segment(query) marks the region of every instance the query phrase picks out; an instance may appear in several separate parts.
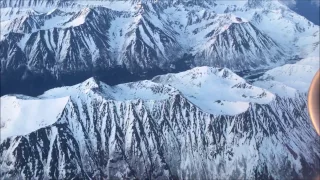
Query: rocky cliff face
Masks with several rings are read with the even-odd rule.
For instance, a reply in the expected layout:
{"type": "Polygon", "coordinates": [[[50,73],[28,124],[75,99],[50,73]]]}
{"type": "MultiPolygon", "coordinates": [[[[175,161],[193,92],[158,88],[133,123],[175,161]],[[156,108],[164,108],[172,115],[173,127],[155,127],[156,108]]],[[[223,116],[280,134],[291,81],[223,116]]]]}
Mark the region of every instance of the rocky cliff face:
{"type": "Polygon", "coordinates": [[[39,94],[51,87],[76,84],[92,76],[100,77],[101,80],[110,84],[116,84],[141,79],[168,72],[176,72],[181,70],[181,64],[185,64],[186,56],[191,57],[185,65],[187,69],[198,65],[225,67],[235,71],[266,68],[284,63],[289,59],[306,56],[314,52],[318,46],[318,27],[295,13],[279,2],[259,1],[237,2],[231,3],[216,1],[92,1],[19,1],[1,0],[1,39],[0,43],[1,75],[3,86],[12,88],[4,89],[2,94],[13,93],[22,93],[29,94],[43,88],[32,95],[39,94]],[[117,76],[125,73],[122,80],[111,80],[105,77],[117,76]],[[31,88],[21,88],[29,85],[31,88]],[[15,86],[10,82],[16,81],[15,86]],[[29,84],[36,81],[40,83],[29,84]]]}
{"type": "Polygon", "coordinates": [[[1,177],[6,178],[48,179],[97,178],[118,179],[125,178],[176,179],[196,179],[227,178],[286,179],[311,178],[319,169],[320,152],[319,139],[308,119],[306,103],[306,94],[301,91],[293,97],[279,96],[268,91],[262,92],[260,88],[248,84],[240,77],[228,70],[202,67],[177,74],[156,77],[151,81],[143,81],[113,86],[109,86],[92,78],[78,85],[53,89],[36,98],[21,96],[1,96],[1,112],[19,109],[20,114],[14,117],[12,112],[2,116],[0,155],[1,177]],[[246,106],[242,103],[248,103],[248,107],[241,112],[230,115],[226,113],[210,113],[202,107],[202,96],[213,98],[222,110],[225,103],[231,109],[230,102],[239,107],[246,106]],[[205,89],[203,82],[215,86],[227,84],[224,90],[228,95],[215,97],[210,91],[204,91],[200,94],[193,93],[193,89],[182,89],[183,85],[205,89]],[[50,114],[56,119],[43,118],[43,106],[33,106],[34,109],[26,107],[47,102],[46,108],[55,103],[58,115],[50,114]],[[36,120],[43,122],[36,125],[37,131],[30,128],[21,128],[19,132],[12,124],[16,122],[32,122],[36,120]],[[236,96],[232,96],[232,91],[243,92],[236,96]],[[30,111],[39,112],[32,116],[27,116],[30,111]],[[265,94],[258,97],[260,93],[265,94]]]}
{"type": "Polygon", "coordinates": [[[319,170],[320,153],[319,138],[309,122],[306,103],[307,87],[319,66],[319,27],[292,11],[280,1],[250,0],[246,1],[172,0],[168,1],[138,0],[80,1],[76,0],[60,1],[38,0],[23,1],[1,0],[1,32],[0,36],[1,84],[1,98],[0,149],[0,178],[9,179],[124,179],[280,179],[309,179],[314,177],[319,170]]]}

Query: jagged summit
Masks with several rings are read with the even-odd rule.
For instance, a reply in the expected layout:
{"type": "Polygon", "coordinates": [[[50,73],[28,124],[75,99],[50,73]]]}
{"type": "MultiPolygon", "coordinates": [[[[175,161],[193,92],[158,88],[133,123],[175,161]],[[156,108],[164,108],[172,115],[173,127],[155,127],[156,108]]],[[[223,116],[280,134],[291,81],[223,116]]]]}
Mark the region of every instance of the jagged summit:
{"type": "Polygon", "coordinates": [[[234,71],[253,70],[272,67],[284,64],[290,59],[307,56],[317,53],[318,33],[318,27],[295,13],[278,1],[259,1],[263,6],[248,6],[246,1],[191,1],[187,0],[157,1],[142,2],[138,1],[80,1],[76,0],[59,2],[42,0],[28,3],[21,1],[3,0],[1,8],[1,33],[0,48],[1,71],[7,87],[11,87],[15,90],[10,89],[3,92],[15,92],[22,88],[26,82],[38,77],[43,80],[36,82],[55,82],[47,85],[45,89],[61,84],[69,84],[70,78],[73,85],[93,76],[109,77],[118,72],[125,75],[124,81],[129,82],[132,74],[137,79],[170,72],[177,72],[199,66],[225,67],[234,71]],[[23,34],[22,38],[13,38],[9,33],[23,34]],[[14,79],[17,83],[17,87],[8,84],[14,79]],[[31,8],[36,13],[28,13],[31,8]],[[11,73],[16,74],[14,78],[11,73]]]}
{"type": "Polygon", "coordinates": [[[85,101],[91,101],[90,98],[95,98],[119,101],[143,100],[146,101],[156,101],[167,100],[173,98],[177,95],[181,96],[192,103],[197,106],[205,112],[215,114],[222,114],[235,115],[246,111],[249,107],[250,103],[266,104],[274,100],[275,96],[269,92],[263,89],[247,84],[245,80],[226,68],[198,67],[180,73],[163,75],[154,77],[151,81],[148,80],[128,83],[110,86],[96,79],[98,78],[90,78],[80,84],[51,89],[39,97],[43,99],[70,97],[75,100],[80,98],[85,101]]]}
{"type": "Polygon", "coordinates": [[[270,103],[275,97],[273,94],[263,89],[247,84],[245,80],[226,68],[198,67],[181,73],[164,75],[158,76],[152,79],[152,81],[163,84],[167,84],[178,89],[188,99],[203,110],[210,113],[217,114],[223,114],[234,115],[246,111],[249,107],[249,103],[252,102],[262,104],[270,103]]]}
{"type": "Polygon", "coordinates": [[[92,77],[88,79],[79,85],[81,86],[81,87],[89,89],[95,89],[100,87],[100,82],[96,77],[92,77]]]}
{"type": "MultiPolygon", "coordinates": [[[[224,179],[232,177],[256,179],[264,177],[295,179],[312,177],[318,169],[320,147],[315,142],[318,137],[308,120],[306,105],[306,94],[298,92],[294,98],[275,96],[261,88],[248,84],[241,78],[228,69],[224,68],[198,67],[184,72],[154,77],[152,81],[147,80],[110,86],[91,78],[80,84],[53,89],[36,98],[17,98],[13,96],[1,96],[1,131],[0,156],[1,178],[67,179],[76,178],[84,179],[95,178],[140,178],[150,177],[154,179],[209,179],[213,177],[224,179]],[[217,100],[217,96],[226,99],[217,100]],[[304,168],[311,169],[304,173],[304,168]]],[[[311,60],[304,60],[300,64],[310,64],[311,60]]]]}
{"type": "Polygon", "coordinates": [[[88,99],[88,95],[91,98],[97,97],[105,99],[118,101],[135,100],[139,99],[148,101],[149,100],[154,101],[167,99],[176,95],[179,94],[179,91],[172,87],[165,85],[146,80],[145,81],[141,81],[110,86],[104,83],[99,81],[95,78],[90,78],[85,81],[79,84],[72,86],[68,86],[59,88],[55,88],[45,92],[44,94],[38,97],[45,98],[59,98],[63,97],[70,96],[75,99],[80,98],[84,99],[88,99]]]}
{"type": "Polygon", "coordinates": [[[82,0],[0,0],[1,25],[0,48],[1,74],[1,94],[37,92],[35,97],[20,95],[1,96],[0,179],[219,179],[311,179],[319,171],[320,149],[317,135],[309,121],[306,103],[306,86],[319,65],[319,27],[291,10],[280,1],[258,0],[233,1],[211,0],[82,0]],[[253,72],[245,76],[252,84],[232,71],[239,73],[253,72]],[[284,64],[301,58],[306,58],[294,64],[284,64]]]}
{"type": "Polygon", "coordinates": [[[212,66],[219,67],[237,67],[244,70],[247,69],[254,69],[258,67],[266,67],[271,64],[282,63],[280,58],[286,54],[286,53],[281,46],[280,46],[272,39],[267,35],[258,30],[254,25],[249,22],[245,22],[241,23],[232,23],[229,25],[225,25],[225,29],[221,33],[216,36],[210,38],[199,50],[196,55],[196,65],[204,65],[208,64],[212,66]]]}

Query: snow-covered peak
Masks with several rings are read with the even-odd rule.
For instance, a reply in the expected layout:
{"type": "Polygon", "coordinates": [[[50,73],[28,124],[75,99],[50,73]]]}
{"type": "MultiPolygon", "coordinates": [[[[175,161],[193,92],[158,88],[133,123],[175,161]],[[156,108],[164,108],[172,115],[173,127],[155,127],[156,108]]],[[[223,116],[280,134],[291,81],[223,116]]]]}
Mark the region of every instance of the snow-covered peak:
{"type": "Polygon", "coordinates": [[[58,8],[55,8],[46,13],[47,16],[56,16],[63,15],[66,13],[58,8]]]}
{"type": "Polygon", "coordinates": [[[245,80],[226,68],[198,67],[181,73],[156,76],[153,80],[154,82],[171,85],[180,91],[186,98],[205,111],[214,114],[224,114],[233,115],[241,113],[247,110],[250,102],[263,104],[271,102],[274,98],[274,95],[263,89],[247,84],[245,80]]]}
{"type": "Polygon", "coordinates": [[[166,85],[155,83],[151,81],[145,80],[146,81],[141,81],[137,82],[122,84],[114,86],[108,86],[104,85],[103,90],[103,95],[108,97],[110,99],[120,101],[135,100],[139,99],[146,100],[150,100],[155,101],[167,99],[179,93],[175,88],[166,85]]]}
{"type": "Polygon", "coordinates": [[[186,82],[193,84],[202,83],[209,81],[213,81],[218,78],[222,80],[224,79],[229,82],[236,83],[245,83],[245,80],[240,77],[227,68],[215,68],[206,66],[202,66],[200,67],[196,67],[190,70],[175,74],[171,74],[160,76],[156,76],[153,80],[153,81],[162,83],[167,81],[169,82],[174,80],[174,78],[184,80],[182,81],[186,82]]]}
{"type": "Polygon", "coordinates": [[[71,18],[68,22],[64,23],[64,25],[68,27],[69,26],[78,26],[86,22],[86,19],[90,12],[92,11],[91,8],[85,8],[81,10],[71,18]]]}
{"type": "Polygon", "coordinates": [[[66,86],[52,89],[47,91],[42,95],[41,95],[38,97],[42,99],[61,98],[70,96],[72,99],[81,97],[86,98],[87,98],[88,95],[100,89],[100,82],[98,81],[94,78],[90,78],[85,81],[79,84],[72,86],[66,86]]]}
{"type": "Polygon", "coordinates": [[[99,86],[100,82],[95,78],[93,77],[91,78],[90,78],[85,81],[79,85],[81,88],[81,89],[86,91],[90,89],[94,89],[99,88],[99,86]]]}
{"type": "Polygon", "coordinates": [[[51,125],[56,122],[59,117],[64,109],[70,97],[59,98],[55,99],[43,99],[33,98],[25,96],[1,96],[1,122],[0,126],[1,138],[0,140],[1,142],[8,137],[22,135],[26,135],[34,131],[47,126],[51,125]]]}
{"type": "Polygon", "coordinates": [[[43,98],[59,98],[63,97],[70,96],[74,99],[82,98],[80,99],[85,100],[92,98],[97,98],[102,99],[119,101],[136,100],[140,99],[145,100],[152,100],[152,101],[168,99],[168,98],[179,93],[177,90],[172,87],[165,85],[152,82],[148,80],[110,86],[102,82],[97,81],[95,78],[90,78],[82,83],[72,86],[68,86],[59,88],[55,88],[44,93],[44,94],[38,97],[43,98]]]}
{"type": "Polygon", "coordinates": [[[304,59],[303,59],[297,62],[296,61],[296,65],[308,65],[314,67],[314,69],[319,68],[320,63],[319,60],[320,60],[319,57],[309,57],[304,59]]]}
{"type": "Polygon", "coordinates": [[[319,69],[319,57],[310,57],[301,60],[294,64],[287,64],[283,66],[277,67],[268,71],[255,82],[254,81],[254,85],[267,89],[272,92],[280,96],[287,97],[295,97],[299,93],[307,93],[311,82],[314,76],[319,69]]]}
{"type": "Polygon", "coordinates": [[[187,71],[175,74],[170,74],[154,77],[151,81],[147,80],[110,86],[104,83],[91,78],[77,85],[52,89],[39,96],[41,98],[59,98],[69,96],[76,101],[80,98],[84,101],[90,101],[93,99],[100,99],[119,101],[133,101],[137,100],[152,101],[167,100],[179,94],[187,99],[207,113],[216,114],[220,114],[235,115],[246,111],[249,107],[249,103],[254,103],[265,104],[269,103],[274,99],[274,95],[263,89],[247,84],[245,80],[226,68],[197,67],[187,71]]]}
{"type": "MultiPolygon", "coordinates": [[[[246,9],[245,2],[219,1],[213,6],[202,6],[197,1],[169,1],[174,3],[166,6],[164,1],[142,3],[138,1],[70,1],[71,5],[67,7],[58,5],[41,9],[35,4],[30,7],[26,4],[16,4],[9,0],[6,7],[1,9],[1,14],[6,18],[1,23],[1,35],[12,33],[21,33],[21,38],[12,38],[5,36],[1,42],[3,47],[2,58],[2,66],[9,69],[13,69],[27,65],[39,72],[49,72],[56,78],[62,72],[69,71],[75,74],[84,72],[89,75],[98,67],[103,73],[109,74],[108,70],[120,65],[131,73],[142,72],[147,72],[151,69],[159,69],[163,72],[168,72],[175,68],[179,69],[180,60],[186,53],[190,58],[186,68],[197,66],[228,67],[233,70],[258,69],[283,64],[293,56],[305,54],[313,50],[319,49],[319,27],[315,26],[280,3],[272,1],[266,2],[273,5],[269,8],[257,7],[246,9]],[[30,8],[43,14],[35,13],[29,16],[27,12],[30,8]],[[126,10],[128,2],[132,7],[126,10]],[[22,61],[20,57],[25,57],[22,61]]],[[[44,6],[45,1],[36,1],[44,6]]]]}
{"type": "MultiPolygon", "coordinates": [[[[148,1],[114,0],[101,1],[97,0],[89,1],[82,1],[76,0],[58,3],[44,0],[32,1],[28,4],[23,1],[2,0],[4,4],[1,9],[1,36],[11,32],[24,33],[26,37],[30,37],[30,42],[34,41],[32,33],[37,33],[42,30],[46,30],[45,35],[36,40],[42,46],[29,47],[35,43],[30,43],[26,49],[37,49],[43,46],[48,47],[41,49],[43,58],[35,56],[40,54],[21,51],[26,57],[29,65],[46,67],[48,71],[53,71],[51,66],[40,64],[46,62],[54,63],[51,65],[62,69],[61,62],[82,59],[87,69],[92,65],[90,59],[101,59],[103,65],[107,66],[120,65],[131,66],[135,65],[145,69],[152,67],[168,67],[177,60],[185,53],[190,53],[195,56],[192,63],[197,66],[203,65],[218,67],[227,67],[233,70],[240,70],[244,68],[253,69],[274,65],[276,63],[282,63],[293,55],[305,55],[314,50],[314,45],[318,40],[317,31],[318,27],[309,22],[304,18],[298,15],[282,4],[276,1],[253,1],[256,2],[271,5],[266,8],[262,6],[253,6],[249,8],[246,5],[247,1],[212,1],[206,0],[198,1],[192,0],[148,1]],[[30,9],[37,11],[32,15],[27,15],[30,9]],[[82,52],[75,55],[65,55],[76,51],[82,52]],[[57,37],[58,42],[52,37],[57,37]],[[60,42],[70,42],[65,44],[60,42]],[[291,53],[286,53],[288,49],[291,53]]],[[[137,67],[129,67],[130,71],[137,67]]],[[[72,63],[69,67],[76,67],[72,63]]],[[[21,44],[27,44],[24,40],[21,44]]]]}
{"type": "Polygon", "coordinates": [[[41,13],[33,9],[27,9],[26,12],[27,15],[37,15],[41,14],[41,13]]]}

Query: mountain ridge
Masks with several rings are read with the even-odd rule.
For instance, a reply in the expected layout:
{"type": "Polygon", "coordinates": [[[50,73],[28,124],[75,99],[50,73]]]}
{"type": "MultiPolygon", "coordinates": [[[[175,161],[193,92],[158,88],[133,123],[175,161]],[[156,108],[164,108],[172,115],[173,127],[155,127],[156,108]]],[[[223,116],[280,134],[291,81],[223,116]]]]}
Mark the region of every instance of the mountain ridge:
{"type": "Polygon", "coordinates": [[[30,5],[19,3],[15,6],[12,1],[3,0],[2,12],[0,50],[2,85],[11,88],[3,89],[2,94],[18,92],[29,82],[53,82],[48,84],[44,83],[28,84],[32,90],[27,90],[21,93],[29,94],[38,87],[42,87],[46,90],[56,86],[77,84],[92,76],[96,76],[107,83],[111,83],[106,77],[111,76],[118,71],[117,76],[124,72],[125,81],[111,82],[117,84],[134,80],[150,78],[155,75],[181,71],[197,66],[211,66],[226,67],[234,71],[270,68],[285,63],[290,59],[299,57],[303,58],[309,55],[317,53],[317,31],[315,25],[301,17],[279,2],[258,2],[267,5],[268,9],[263,9],[259,6],[249,6],[244,2],[236,2],[232,3],[216,1],[213,6],[209,6],[207,0],[196,3],[192,1],[149,2],[127,1],[95,1],[85,4],[80,1],[69,1],[61,4],[50,1],[39,1],[39,6],[30,1],[30,5]],[[279,30],[269,28],[279,24],[279,30]],[[10,81],[17,81],[16,86],[10,85],[10,81]],[[136,78],[131,78],[131,73],[136,78]]]}
{"type": "MultiPolygon", "coordinates": [[[[174,81],[168,85],[145,81],[122,84],[111,87],[93,78],[91,78],[81,84],[70,87],[57,88],[50,90],[38,97],[40,101],[70,96],[70,99],[55,123],[22,136],[15,136],[3,139],[0,145],[1,159],[0,164],[2,171],[1,177],[14,178],[18,177],[39,179],[46,178],[81,178],[88,179],[92,177],[109,178],[141,178],[146,177],[158,179],[180,179],[187,178],[200,179],[214,177],[218,174],[220,178],[256,178],[267,177],[278,179],[285,177],[289,179],[312,177],[317,172],[319,156],[319,147],[316,142],[317,136],[308,120],[308,115],[306,105],[306,94],[302,91],[294,97],[281,97],[276,95],[274,99],[266,104],[250,103],[248,109],[236,115],[211,114],[199,107],[185,93],[174,90],[177,85],[174,81]]],[[[216,74],[226,83],[235,78],[241,78],[228,70],[205,67],[201,67],[173,75],[184,77],[194,77],[192,81],[203,81],[207,79],[207,74],[216,83],[212,75],[216,74]]],[[[244,86],[240,85],[241,88],[253,89],[248,85],[244,86]]],[[[185,81],[190,83],[189,87],[195,87],[191,81],[185,81]]],[[[208,98],[211,92],[204,92],[208,98]]],[[[166,77],[157,76],[154,80],[166,77]]],[[[201,97],[194,93],[195,98],[201,97]]],[[[31,120],[26,116],[26,121],[31,120]]]]}
{"type": "Polygon", "coordinates": [[[243,1],[175,0],[166,1],[114,0],[103,1],[1,0],[0,54],[1,70],[0,178],[11,179],[212,179],[313,179],[320,170],[320,154],[319,137],[310,122],[307,107],[307,86],[311,82],[313,74],[319,70],[319,27],[293,11],[280,1],[254,0],[243,1]]]}

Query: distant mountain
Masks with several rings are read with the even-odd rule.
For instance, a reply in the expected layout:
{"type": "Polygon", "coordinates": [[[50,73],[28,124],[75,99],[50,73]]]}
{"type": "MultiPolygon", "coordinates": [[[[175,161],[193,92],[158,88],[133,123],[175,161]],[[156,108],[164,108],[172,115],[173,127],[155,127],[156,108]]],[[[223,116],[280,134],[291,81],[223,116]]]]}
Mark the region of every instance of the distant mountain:
{"type": "Polygon", "coordinates": [[[310,84],[309,80],[311,80],[319,69],[319,57],[311,57],[302,60],[294,64],[287,64],[283,66],[278,67],[268,71],[257,80],[254,84],[260,87],[267,89],[272,92],[284,97],[294,97],[297,92],[308,92],[310,84]]]}
{"type": "Polygon", "coordinates": [[[308,12],[297,1],[259,0],[233,1],[205,0],[110,0],[105,1],[67,0],[62,1],[44,0],[0,0],[1,15],[0,52],[1,68],[0,179],[213,179],[313,179],[320,170],[320,147],[319,138],[310,122],[307,109],[307,90],[313,76],[319,69],[319,26],[304,13],[308,12]],[[292,4],[302,9],[296,10],[292,4]]]}
{"type": "Polygon", "coordinates": [[[1,96],[1,130],[0,157],[1,178],[46,179],[90,179],[95,178],[116,179],[129,178],[146,179],[209,179],[213,178],[228,179],[309,179],[314,177],[319,170],[320,151],[319,138],[308,119],[306,103],[306,91],[291,83],[281,79],[290,76],[294,78],[301,76],[304,82],[309,83],[313,77],[308,76],[317,70],[313,65],[319,65],[318,59],[306,59],[295,64],[282,66],[269,71],[256,81],[255,85],[251,85],[228,69],[222,68],[199,67],[179,73],[156,76],[151,81],[147,80],[111,86],[91,78],[80,84],[52,89],[37,97],[31,97],[20,95],[1,96]],[[297,89],[292,96],[285,96],[274,88],[262,89],[258,85],[270,84],[271,79],[297,89]],[[294,70],[296,66],[304,66],[308,73],[302,69],[294,70]]]}
{"type": "Polygon", "coordinates": [[[320,25],[320,1],[316,0],[296,0],[288,1],[284,0],[283,3],[287,4],[289,8],[290,8],[297,13],[305,17],[310,21],[317,25],[320,25]]]}
{"type": "Polygon", "coordinates": [[[0,47],[2,95],[12,93],[20,93],[32,95],[38,95],[49,89],[54,87],[79,83],[93,76],[111,85],[132,81],[151,78],[156,75],[186,70],[196,66],[210,66],[222,68],[226,67],[234,71],[265,69],[283,64],[293,59],[302,58],[318,53],[319,41],[319,27],[291,10],[285,5],[278,1],[264,1],[260,0],[238,1],[178,0],[162,1],[115,0],[111,1],[81,1],[75,0],[61,1],[37,0],[23,1],[1,0],[1,34],[0,47]]]}

